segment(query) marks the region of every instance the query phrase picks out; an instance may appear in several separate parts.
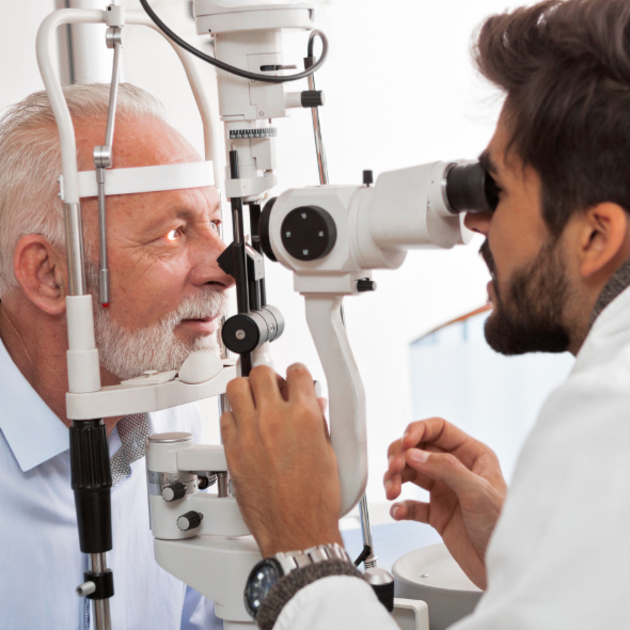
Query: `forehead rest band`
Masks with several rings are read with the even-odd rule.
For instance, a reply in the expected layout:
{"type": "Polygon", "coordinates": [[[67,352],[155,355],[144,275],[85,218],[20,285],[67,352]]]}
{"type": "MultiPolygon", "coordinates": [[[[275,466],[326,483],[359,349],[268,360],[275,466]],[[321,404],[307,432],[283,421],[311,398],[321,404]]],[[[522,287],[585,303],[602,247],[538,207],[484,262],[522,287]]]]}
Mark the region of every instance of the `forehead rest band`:
{"type": "MultiPolygon", "coordinates": [[[[105,195],[119,195],[154,192],[213,186],[214,182],[213,170],[211,161],[182,163],[141,167],[110,169],[105,169],[105,195]]],[[[79,195],[81,198],[94,197],[98,196],[96,170],[78,172],[79,195]]],[[[60,199],[64,200],[63,176],[59,178],[60,190],[60,199]]]]}

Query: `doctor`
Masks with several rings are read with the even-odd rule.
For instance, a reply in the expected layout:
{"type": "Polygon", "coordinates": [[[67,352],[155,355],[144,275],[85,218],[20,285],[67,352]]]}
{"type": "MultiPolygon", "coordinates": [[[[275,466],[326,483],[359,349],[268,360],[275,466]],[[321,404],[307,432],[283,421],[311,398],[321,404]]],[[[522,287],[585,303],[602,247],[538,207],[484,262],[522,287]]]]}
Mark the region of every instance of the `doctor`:
{"type": "MultiPolygon", "coordinates": [[[[506,99],[496,131],[481,160],[502,191],[496,212],[466,217],[468,227],[486,236],[481,252],[493,277],[487,289],[494,308],[484,330],[490,346],[504,354],[571,351],[578,359],[568,380],[549,397],[521,454],[509,493],[493,451],[438,417],[416,422],[388,449],[389,465],[384,481],[389,500],[398,498],[403,483],[413,483],[430,491],[429,503],[407,501],[393,504],[392,517],[432,524],[469,578],[486,591],[473,615],[457,624],[457,630],[580,630],[628,628],[630,616],[630,536],[630,263],[630,2],[626,0],[548,0],[537,5],[488,18],[478,34],[473,56],[482,74],[505,92],[506,99]]],[[[233,411],[221,419],[228,463],[242,512],[272,568],[274,554],[341,542],[337,522],[340,504],[336,464],[308,371],[298,364],[290,368],[284,381],[265,368],[256,368],[248,379],[233,380],[228,390],[233,411]]],[[[394,628],[394,623],[350,563],[339,559],[306,566],[271,579],[269,592],[252,611],[260,628],[291,629],[394,628]]]]}

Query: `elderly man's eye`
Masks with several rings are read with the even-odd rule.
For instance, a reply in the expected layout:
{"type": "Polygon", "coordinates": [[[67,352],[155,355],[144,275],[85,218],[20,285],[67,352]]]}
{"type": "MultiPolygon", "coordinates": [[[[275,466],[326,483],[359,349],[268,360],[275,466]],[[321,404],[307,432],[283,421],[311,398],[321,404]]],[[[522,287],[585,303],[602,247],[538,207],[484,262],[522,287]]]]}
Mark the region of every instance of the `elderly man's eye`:
{"type": "Polygon", "coordinates": [[[169,231],[166,235],[166,240],[170,242],[174,242],[180,239],[182,235],[182,231],[181,228],[176,228],[178,229],[173,229],[169,231]]]}
{"type": "Polygon", "coordinates": [[[218,233],[220,233],[220,229],[221,221],[219,220],[213,220],[212,223],[213,229],[218,233]]]}

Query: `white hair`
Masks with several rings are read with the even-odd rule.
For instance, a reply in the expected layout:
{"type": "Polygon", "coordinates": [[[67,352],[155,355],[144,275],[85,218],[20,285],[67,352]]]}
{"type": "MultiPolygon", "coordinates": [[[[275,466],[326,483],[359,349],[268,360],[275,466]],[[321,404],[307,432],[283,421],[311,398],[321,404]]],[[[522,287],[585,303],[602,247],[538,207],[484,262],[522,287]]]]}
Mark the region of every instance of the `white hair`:
{"type": "MultiPolygon", "coordinates": [[[[0,120],[0,297],[19,285],[14,275],[13,260],[15,248],[20,238],[28,234],[40,235],[65,252],[64,220],[57,179],[61,173],[61,157],[58,131],[46,92],[38,92],[11,106],[0,120]]],[[[109,84],[87,84],[64,87],[64,93],[71,117],[75,120],[103,119],[107,116],[109,103],[109,84]]],[[[165,110],[157,99],[141,88],[123,83],[119,87],[116,115],[117,121],[140,117],[150,117],[165,120],[165,110]]]]}

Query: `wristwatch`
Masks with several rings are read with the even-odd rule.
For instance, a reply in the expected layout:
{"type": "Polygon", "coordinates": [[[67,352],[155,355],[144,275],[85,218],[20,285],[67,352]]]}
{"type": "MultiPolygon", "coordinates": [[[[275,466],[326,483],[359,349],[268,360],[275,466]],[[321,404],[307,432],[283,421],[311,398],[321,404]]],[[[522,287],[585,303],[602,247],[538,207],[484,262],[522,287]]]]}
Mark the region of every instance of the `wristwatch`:
{"type": "Polygon", "coordinates": [[[339,544],[335,543],[330,545],[320,545],[301,551],[281,552],[272,557],[264,559],[255,565],[248,578],[244,593],[245,606],[250,615],[255,619],[258,612],[264,601],[273,587],[281,578],[298,569],[329,560],[339,560],[353,563],[345,550],[339,544]]]}

